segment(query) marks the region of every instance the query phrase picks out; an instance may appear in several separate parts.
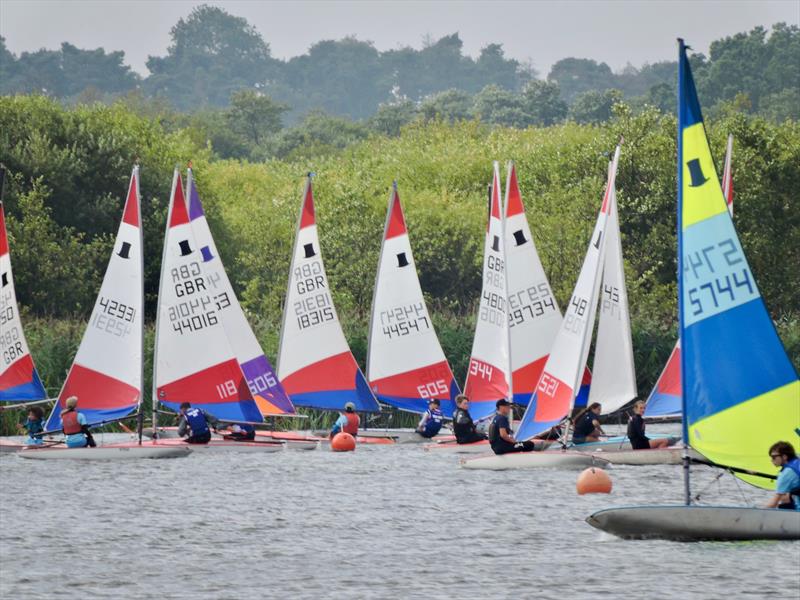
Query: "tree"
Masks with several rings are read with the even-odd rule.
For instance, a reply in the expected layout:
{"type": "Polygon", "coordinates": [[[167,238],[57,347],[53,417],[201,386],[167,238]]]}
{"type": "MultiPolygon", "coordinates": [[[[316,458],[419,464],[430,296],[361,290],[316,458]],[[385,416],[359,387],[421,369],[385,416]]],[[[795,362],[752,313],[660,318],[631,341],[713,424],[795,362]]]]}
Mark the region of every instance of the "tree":
{"type": "Polygon", "coordinates": [[[399,135],[402,127],[416,119],[419,115],[419,111],[415,103],[406,98],[401,98],[393,102],[380,104],[377,111],[368,121],[369,127],[375,131],[390,136],[395,136],[399,135]]]}
{"type": "Polygon", "coordinates": [[[285,105],[277,103],[268,96],[252,90],[240,90],[231,95],[231,106],[226,115],[226,119],[232,130],[249,140],[252,145],[259,146],[267,136],[277,133],[282,127],[281,115],[289,108],[285,105]]]}
{"type": "Polygon", "coordinates": [[[577,97],[570,108],[569,114],[570,118],[579,123],[585,124],[589,123],[596,124],[606,121],[611,118],[613,113],[612,109],[615,104],[621,101],[622,95],[618,90],[609,90],[602,92],[592,90],[584,93],[577,97]]]}
{"type": "Polygon", "coordinates": [[[556,82],[533,80],[526,85],[523,93],[522,102],[524,109],[528,116],[528,123],[543,126],[548,126],[561,121],[567,116],[568,106],[560,97],[560,89],[556,82]]]}
{"type": "Polygon", "coordinates": [[[420,112],[425,120],[433,120],[440,119],[452,122],[460,120],[464,120],[472,118],[472,108],[473,100],[468,93],[455,89],[452,89],[434,94],[424,99],[420,105],[420,112]]]}
{"type": "Polygon", "coordinates": [[[312,157],[330,154],[355,142],[367,138],[369,134],[365,126],[345,118],[332,116],[320,111],[314,111],[306,116],[300,124],[290,129],[284,130],[276,141],[275,155],[279,157],[296,159],[302,157],[312,157]]]}
{"type": "Polygon", "coordinates": [[[489,85],[474,96],[473,113],[482,121],[486,123],[514,127],[525,127],[530,123],[529,118],[524,108],[521,96],[500,88],[495,85],[489,85]]]}
{"type": "Polygon", "coordinates": [[[602,91],[614,87],[614,76],[609,66],[605,63],[599,63],[590,59],[566,58],[555,63],[552,67],[547,79],[559,85],[563,99],[570,104],[581,94],[589,90],[602,91]]]}
{"type": "Polygon", "coordinates": [[[165,57],[150,56],[146,62],[151,74],[146,81],[147,90],[153,95],[163,95],[170,99],[175,106],[183,110],[194,109],[205,106],[226,106],[232,92],[242,88],[253,89],[264,84],[276,71],[275,61],[271,58],[269,48],[260,35],[245,19],[233,16],[220,8],[202,5],[193,9],[188,18],[179,20],[170,33],[172,42],[165,57]]]}

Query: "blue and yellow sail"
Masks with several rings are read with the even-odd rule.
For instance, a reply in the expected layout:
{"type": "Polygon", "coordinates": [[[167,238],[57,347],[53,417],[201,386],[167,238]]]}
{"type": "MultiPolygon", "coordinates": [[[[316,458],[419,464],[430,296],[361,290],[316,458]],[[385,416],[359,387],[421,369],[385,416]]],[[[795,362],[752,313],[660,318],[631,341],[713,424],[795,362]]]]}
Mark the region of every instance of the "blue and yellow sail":
{"type": "MultiPolygon", "coordinates": [[[[692,447],[716,464],[767,475],[777,474],[767,451],[774,442],[784,440],[800,448],[800,380],[778,336],[736,233],[713,163],[685,45],[680,40],[679,57],[678,155],[678,235],[679,303],[684,420],[684,437],[692,447]]],[[[736,472],[737,476],[759,487],[774,488],[774,481],[767,477],[736,472]]]]}

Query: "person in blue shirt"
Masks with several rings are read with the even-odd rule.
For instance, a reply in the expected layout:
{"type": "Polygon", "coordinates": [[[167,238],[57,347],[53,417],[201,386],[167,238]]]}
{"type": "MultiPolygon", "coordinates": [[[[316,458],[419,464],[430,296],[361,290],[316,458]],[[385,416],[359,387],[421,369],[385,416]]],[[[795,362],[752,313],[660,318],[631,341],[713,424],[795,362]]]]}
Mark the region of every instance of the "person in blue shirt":
{"type": "Polygon", "coordinates": [[[44,415],[43,410],[40,406],[34,406],[29,409],[27,420],[22,424],[17,425],[20,431],[26,431],[28,436],[25,442],[28,445],[41,445],[43,441],[40,434],[44,431],[43,420],[44,415]]]}
{"type": "Polygon", "coordinates": [[[219,421],[215,416],[199,408],[193,408],[189,402],[183,402],[180,406],[180,420],[178,428],[178,432],[179,438],[189,434],[185,441],[191,444],[207,444],[211,439],[211,430],[209,426],[210,424],[215,430],[219,421]]]}
{"type": "Polygon", "coordinates": [[[75,396],[70,396],[65,402],[66,409],[59,414],[62,422],[62,430],[65,436],[65,441],[68,448],[95,447],[96,445],[89,429],[85,415],[77,411],[78,398],[75,396]]]}
{"type": "Polygon", "coordinates": [[[510,453],[527,452],[535,450],[534,441],[517,442],[513,435],[513,431],[510,425],[509,417],[511,409],[511,403],[504,399],[496,401],[496,413],[489,427],[489,434],[488,436],[493,452],[498,455],[510,453]]]}
{"type": "Polygon", "coordinates": [[[443,414],[440,408],[440,400],[433,398],[428,403],[428,408],[421,418],[416,430],[422,437],[428,438],[432,438],[438,434],[441,429],[443,422],[443,414]]]}
{"type": "Polygon", "coordinates": [[[358,434],[358,430],[360,425],[360,418],[355,411],[355,405],[352,401],[345,404],[345,412],[340,414],[333,426],[330,433],[330,439],[333,439],[338,433],[342,432],[350,434],[355,438],[358,434]]]}
{"type": "Polygon", "coordinates": [[[791,443],[780,441],[770,446],[769,454],[774,466],[782,468],[776,480],[776,493],[770,501],[766,504],[766,508],[775,508],[800,510],[800,461],[791,443]]]}

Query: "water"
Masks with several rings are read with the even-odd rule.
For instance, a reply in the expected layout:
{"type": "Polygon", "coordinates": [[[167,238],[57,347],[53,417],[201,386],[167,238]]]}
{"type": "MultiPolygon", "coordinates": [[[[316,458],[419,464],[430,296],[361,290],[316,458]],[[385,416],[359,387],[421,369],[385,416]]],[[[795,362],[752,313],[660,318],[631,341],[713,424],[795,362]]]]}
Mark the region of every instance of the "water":
{"type": "MultiPolygon", "coordinates": [[[[0,458],[0,598],[28,600],[61,596],[120,600],[148,598],[190,599],[247,596],[258,598],[508,598],[563,597],[571,600],[609,595],[639,598],[800,597],[800,542],[680,543],[657,541],[623,541],[590,528],[583,519],[593,511],[614,505],[683,500],[680,466],[618,467],[610,471],[615,486],[612,495],[577,496],[574,471],[473,472],[457,468],[458,456],[424,452],[419,445],[359,447],[355,453],[338,454],[327,451],[192,456],[182,459],[156,461],[64,463],[29,461],[12,456],[0,458]]],[[[770,496],[725,476],[703,496],[707,503],[760,504],[770,496]]],[[[701,467],[693,469],[695,492],[712,481],[717,471],[701,467]]]]}

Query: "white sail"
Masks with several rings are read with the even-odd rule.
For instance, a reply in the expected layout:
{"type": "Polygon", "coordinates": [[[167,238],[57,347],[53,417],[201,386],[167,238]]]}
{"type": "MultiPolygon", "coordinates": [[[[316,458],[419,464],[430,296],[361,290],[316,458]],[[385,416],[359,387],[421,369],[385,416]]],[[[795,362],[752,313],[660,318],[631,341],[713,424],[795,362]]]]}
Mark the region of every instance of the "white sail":
{"type": "Polygon", "coordinates": [[[235,294],[212,236],[193,177],[192,170],[188,168],[187,179],[187,206],[193,234],[199,248],[208,279],[215,293],[225,293],[230,301],[220,309],[224,326],[230,343],[245,376],[251,392],[262,414],[266,416],[271,415],[293,414],[295,411],[263,351],[235,294]]]}
{"type": "Polygon", "coordinates": [[[179,173],[175,170],[163,252],[157,316],[154,367],[154,381],[157,401],[177,411],[182,402],[189,402],[222,419],[261,422],[262,416],[253,399],[243,373],[234,353],[221,320],[221,314],[233,301],[230,292],[220,287],[220,277],[216,270],[208,272],[190,224],[179,173]]]}
{"type": "Polygon", "coordinates": [[[450,417],[454,409],[454,400],[459,391],[433,326],[424,298],[418,277],[400,199],[395,184],[390,198],[375,285],[368,342],[367,378],[378,400],[402,409],[414,412],[424,412],[430,399],[440,399],[443,415],[450,417]]]}
{"type": "Polygon", "coordinates": [[[47,422],[47,430],[61,429],[60,413],[65,407],[65,400],[71,396],[78,396],[80,410],[90,423],[121,417],[128,413],[142,401],[143,342],[143,251],[138,172],[138,167],[134,167],[122,218],[105,275],[85,332],[56,404],[47,422]]]}
{"type": "Polygon", "coordinates": [[[317,230],[310,174],[304,192],[294,245],[284,309],[278,358],[278,376],[294,405],[333,410],[342,408],[351,401],[358,411],[379,411],[379,406],[350,350],[336,312],[322,258],[317,230]]]}
{"type": "Polygon", "coordinates": [[[571,412],[588,357],[593,329],[605,251],[605,239],[610,193],[613,188],[620,150],[617,146],[602,204],[585,258],[571,299],[533,397],[523,417],[517,436],[521,440],[529,439],[557,425],[571,412]]]}
{"type": "Polygon", "coordinates": [[[592,383],[589,396],[589,403],[600,402],[603,414],[613,413],[637,396],[637,386],[631,335],[630,319],[622,252],[615,187],[612,182],[608,192],[609,206],[602,284],[600,290],[599,321],[593,368],[592,383]]]}
{"type": "Polygon", "coordinates": [[[509,342],[509,331],[503,215],[498,165],[495,161],[489,201],[489,214],[485,242],[483,269],[483,285],[472,351],[464,392],[471,399],[470,412],[475,419],[485,418],[494,412],[496,400],[510,399],[512,395],[511,368],[509,342]]]}

